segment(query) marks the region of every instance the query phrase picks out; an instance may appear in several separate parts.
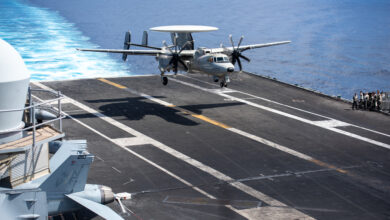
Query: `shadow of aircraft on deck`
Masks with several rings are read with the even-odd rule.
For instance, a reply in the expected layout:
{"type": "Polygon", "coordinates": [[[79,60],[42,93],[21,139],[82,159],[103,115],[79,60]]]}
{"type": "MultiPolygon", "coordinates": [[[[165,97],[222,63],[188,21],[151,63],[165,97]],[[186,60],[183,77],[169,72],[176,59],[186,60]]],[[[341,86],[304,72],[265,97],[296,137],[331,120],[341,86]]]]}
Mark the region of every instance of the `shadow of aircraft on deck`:
{"type": "MultiPolygon", "coordinates": [[[[174,108],[167,107],[160,104],[155,103],[143,97],[128,97],[130,98],[108,99],[85,100],[85,102],[92,104],[96,110],[96,108],[100,110],[100,112],[109,117],[114,117],[123,116],[130,120],[139,120],[143,119],[147,115],[152,115],[157,116],[163,119],[168,122],[188,126],[192,126],[199,125],[199,123],[195,121],[190,119],[186,113],[174,108]]],[[[243,103],[231,103],[225,103],[203,104],[195,105],[177,106],[183,109],[190,111],[196,114],[202,114],[202,109],[210,109],[224,107],[234,106],[238,105],[242,105],[243,103]]],[[[92,114],[87,113],[83,114],[78,114],[76,113],[71,116],[77,118],[97,117],[92,114]]],[[[153,98],[165,98],[157,96],[153,98]]]]}

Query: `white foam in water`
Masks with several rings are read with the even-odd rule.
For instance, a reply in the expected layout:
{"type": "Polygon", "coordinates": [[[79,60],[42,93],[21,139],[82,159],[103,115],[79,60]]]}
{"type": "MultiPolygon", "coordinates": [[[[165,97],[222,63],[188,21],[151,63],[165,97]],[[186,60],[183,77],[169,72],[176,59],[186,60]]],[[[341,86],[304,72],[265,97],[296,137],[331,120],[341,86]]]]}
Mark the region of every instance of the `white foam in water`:
{"type": "Polygon", "coordinates": [[[45,81],[69,79],[99,77],[122,76],[131,75],[128,65],[113,59],[105,53],[88,53],[76,51],[76,48],[97,48],[98,46],[89,42],[89,38],[84,36],[74,25],[68,22],[56,12],[23,4],[19,2],[11,0],[0,1],[0,37],[16,48],[23,58],[31,75],[31,81],[45,81]]]}

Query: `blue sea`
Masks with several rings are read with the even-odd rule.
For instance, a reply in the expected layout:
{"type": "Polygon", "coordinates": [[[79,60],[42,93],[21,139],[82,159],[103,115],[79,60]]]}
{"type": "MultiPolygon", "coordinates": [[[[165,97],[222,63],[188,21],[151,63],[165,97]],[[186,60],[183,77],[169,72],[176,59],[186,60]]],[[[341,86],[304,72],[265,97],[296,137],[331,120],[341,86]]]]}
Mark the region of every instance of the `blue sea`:
{"type": "MultiPolygon", "coordinates": [[[[351,98],[354,93],[360,91],[390,90],[390,0],[290,0],[261,1],[257,0],[227,1],[217,0],[213,1],[199,0],[195,1],[183,0],[117,0],[113,1],[105,0],[0,0],[0,37],[10,43],[21,53],[34,80],[49,80],[151,74],[158,74],[157,63],[152,57],[131,56],[125,64],[119,54],[110,54],[77,52],[74,48],[122,48],[124,35],[127,30],[132,31],[132,41],[140,44],[143,31],[155,26],[181,24],[206,25],[219,27],[219,31],[194,34],[195,46],[219,47],[220,43],[230,45],[227,35],[232,34],[236,43],[241,35],[245,36],[243,44],[265,43],[275,41],[292,40],[291,44],[246,51],[244,55],[251,58],[251,63],[243,62],[244,70],[319,91],[331,95],[340,95],[345,98],[351,98]]],[[[149,32],[149,44],[160,47],[162,40],[171,40],[167,33],[149,32]]]]}

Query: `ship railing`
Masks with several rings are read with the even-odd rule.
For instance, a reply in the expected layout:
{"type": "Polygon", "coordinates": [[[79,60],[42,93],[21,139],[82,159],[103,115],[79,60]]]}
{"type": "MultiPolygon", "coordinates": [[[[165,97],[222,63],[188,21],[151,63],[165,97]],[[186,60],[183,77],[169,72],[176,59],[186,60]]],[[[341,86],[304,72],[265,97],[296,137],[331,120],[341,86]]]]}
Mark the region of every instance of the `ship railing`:
{"type": "Polygon", "coordinates": [[[62,105],[61,100],[65,98],[60,91],[40,89],[32,89],[30,86],[28,89],[28,106],[24,107],[25,108],[0,110],[0,114],[8,112],[20,112],[29,113],[27,124],[24,128],[15,130],[11,130],[8,132],[32,131],[32,146],[34,149],[36,142],[36,129],[45,125],[53,123],[59,121],[59,126],[58,130],[62,133],[62,119],[66,118],[66,114],[62,110],[62,105]],[[52,119],[37,122],[35,112],[40,109],[41,110],[45,110],[55,115],[56,117],[52,119]],[[37,98],[38,102],[33,102],[33,96],[33,92],[41,92],[48,93],[55,97],[50,99],[45,100],[41,100],[37,98]],[[56,107],[53,106],[52,103],[55,103],[56,107]]]}

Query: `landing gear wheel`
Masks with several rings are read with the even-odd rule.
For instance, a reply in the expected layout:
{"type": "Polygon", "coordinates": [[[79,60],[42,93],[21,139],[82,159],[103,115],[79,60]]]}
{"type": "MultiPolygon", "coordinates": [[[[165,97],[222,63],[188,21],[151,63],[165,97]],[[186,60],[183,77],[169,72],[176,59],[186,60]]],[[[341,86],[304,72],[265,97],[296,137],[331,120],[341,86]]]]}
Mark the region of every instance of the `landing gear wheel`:
{"type": "Polygon", "coordinates": [[[164,77],[161,78],[162,82],[162,83],[164,86],[168,84],[168,78],[164,76],[164,77]]]}
{"type": "Polygon", "coordinates": [[[221,81],[220,83],[220,87],[223,88],[225,85],[226,87],[226,85],[225,81],[221,81]]]}

